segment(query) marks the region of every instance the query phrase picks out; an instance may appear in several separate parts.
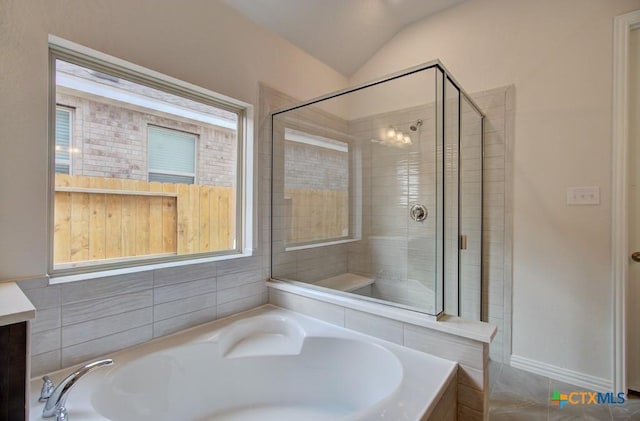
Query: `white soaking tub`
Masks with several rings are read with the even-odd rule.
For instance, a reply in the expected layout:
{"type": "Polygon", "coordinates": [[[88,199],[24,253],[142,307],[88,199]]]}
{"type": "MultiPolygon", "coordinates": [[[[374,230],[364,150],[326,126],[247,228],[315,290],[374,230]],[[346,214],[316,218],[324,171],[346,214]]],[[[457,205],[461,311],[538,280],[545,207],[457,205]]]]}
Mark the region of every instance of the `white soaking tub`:
{"type": "MultiPolygon", "coordinates": [[[[93,420],[306,420],[421,420],[431,415],[445,391],[455,387],[456,363],[425,354],[332,325],[286,310],[267,305],[252,311],[200,326],[126,350],[107,355],[116,362],[87,374],[71,389],[66,406],[70,421],[93,420]]],[[[40,378],[32,380],[30,420],[41,420],[42,404],[37,402],[41,382],[40,378]]],[[[66,369],[50,375],[56,384],[74,369],[66,369]]]]}

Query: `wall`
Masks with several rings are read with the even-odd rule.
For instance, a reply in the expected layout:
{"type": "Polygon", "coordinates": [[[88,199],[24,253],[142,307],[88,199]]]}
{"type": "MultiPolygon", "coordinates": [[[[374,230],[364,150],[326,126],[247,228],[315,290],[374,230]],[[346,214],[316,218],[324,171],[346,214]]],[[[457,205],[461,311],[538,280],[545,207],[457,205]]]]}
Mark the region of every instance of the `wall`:
{"type": "Polygon", "coordinates": [[[285,189],[315,189],[319,190],[348,191],[349,178],[348,153],[291,141],[285,141],[285,189]]]}
{"type": "Polygon", "coordinates": [[[48,34],[52,34],[188,82],[257,105],[258,81],[262,80],[299,98],[308,98],[339,89],[347,85],[344,77],[290,44],[244,18],[220,2],[193,0],[178,2],[167,0],[99,0],[88,2],[77,0],[0,0],[0,57],[0,125],[3,129],[0,162],[0,190],[3,195],[0,208],[0,280],[39,276],[46,273],[47,247],[46,234],[47,126],[48,34]],[[18,173],[22,183],[13,183],[18,173]]]}
{"type": "Polygon", "coordinates": [[[218,126],[203,124],[193,120],[170,118],[154,114],[122,104],[112,104],[100,102],[74,95],[58,93],[56,104],[72,108],[73,133],[71,147],[79,149],[78,153],[71,153],[71,175],[80,175],[112,178],[148,180],[148,129],[149,125],[186,132],[197,136],[196,146],[197,150],[195,167],[197,184],[232,187],[236,180],[236,155],[237,143],[235,130],[231,130],[218,126]]]}
{"type": "Polygon", "coordinates": [[[515,86],[515,134],[513,190],[513,354],[544,365],[568,369],[582,375],[606,380],[611,379],[611,324],[610,237],[612,22],[614,16],[640,8],[639,0],[580,0],[527,2],[506,0],[478,0],[467,2],[405,28],[363,66],[349,81],[357,83],[435,58],[441,59],[469,93],[511,84],[515,86]],[[569,208],[564,200],[567,186],[601,186],[601,206],[569,208]]]}
{"type": "Polygon", "coordinates": [[[199,324],[207,322],[264,304],[267,299],[264,281],[267,276],[262,268],[261,255],[249,258],[172,268],[48,286],[46,280],[23,281],[19,284],[38,311],[31,329],[31,376],[35,377],[51,371],[80,364],[85,361],[199,324]]]}
{"type": "MultiPolygon", "coordinates": [[[[270,169],[261,162],[256,165],[258,208],[261,212],[256,224],[257,246],[254,257],[194,266],[174,268],[65,284],[49,285],[45,279],[47,255],[47,124],[48,34],[52,34],[154,70],[253,104],[258,117],[258,82],[262,80],[304,99],[345,87],[345,78],[291,45],[253,24],[219,2],[192,0],[177,3],[169,0],[110,0],[82,1],[0,0],[0,125],[2,129],[0,163],[0,266],[0,281],[28,277],[20,285],[38,308],[32,339],[33,347],[32,374],[36,375],[181,329],[259,305],[267,301],[265,281],[269,274],[268,213],[263,213],[269,188],[257,174],[270,169]]],[[[256,157],[263,148],[261,140],[256,140],[256,157]]]]}

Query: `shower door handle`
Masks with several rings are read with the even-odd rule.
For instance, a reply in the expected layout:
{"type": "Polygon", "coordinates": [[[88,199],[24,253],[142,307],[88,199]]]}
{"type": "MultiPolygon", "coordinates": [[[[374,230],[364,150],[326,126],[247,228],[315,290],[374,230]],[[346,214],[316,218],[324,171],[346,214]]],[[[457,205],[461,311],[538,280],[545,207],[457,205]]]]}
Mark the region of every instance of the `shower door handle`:
{"type": "Polygon", "coordinates": [[[459,240],[460,245],[459,246],[460,250],[467,250],[467,235],[460,235],[460,242],[459,240]]]}

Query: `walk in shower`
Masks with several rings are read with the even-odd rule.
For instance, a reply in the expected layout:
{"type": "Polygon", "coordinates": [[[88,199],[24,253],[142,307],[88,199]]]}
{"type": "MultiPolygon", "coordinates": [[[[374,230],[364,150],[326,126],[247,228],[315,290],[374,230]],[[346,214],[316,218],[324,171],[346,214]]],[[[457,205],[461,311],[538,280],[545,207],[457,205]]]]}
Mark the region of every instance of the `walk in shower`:
{"type": "Polygon", "coordinates": [[[272,278],[405,308],[433,315],[445,313],[482,320],[482,177],[483,169],[482,113],[440,62],[436,61],[356,87],[293,106],[272,114],[272,248],[272,278]]]}

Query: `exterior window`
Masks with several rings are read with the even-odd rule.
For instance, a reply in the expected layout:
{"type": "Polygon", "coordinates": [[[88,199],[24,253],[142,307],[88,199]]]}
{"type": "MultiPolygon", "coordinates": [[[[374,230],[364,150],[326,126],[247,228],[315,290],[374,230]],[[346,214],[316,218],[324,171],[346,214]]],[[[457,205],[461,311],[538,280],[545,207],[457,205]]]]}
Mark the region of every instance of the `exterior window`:
{"type": "Polygon", "coordinates": [[[148,162],[149,171],[148,180],[151,182],[164,182],[194,184],[195,180],[195,156],[197,135],[177,131],[153,126],[149,126],[148,133],[149,163],[148,162]]]}
{"type": "Polygon", "coordinates": [[[247,147],[244,135],[246,104],[114,59],[106,59],[99,53],[88,56],[60,47],[52,46],[50,64],[56,84],[51,106],[54,127],[55,157],[51,160],[53,208],[51,236],[52,252],[50,270],[54,276],[179,260],[222,258],[227,255],[238,254],[251,247],[250,236],[243,228],[243,221],[250,225],[250,212],[240,208],[244,192],[244,151],[247,147]],[[55,105],[64,103],[69,109],[55,105]]]}
{"type": "Polygon", "coordinates": [[[70,161],[72,142],[72,110],[58,106],[56,109],[55,144],[55,174],[70,174],[70,161]]]}
{"type": "Polygon", "coordinates": [[[297,130],[285,128],[285,206],[287,225],[287,246],[307,245],[349,238],[350,234],[350,153],[349,143],[297,130]]]}

